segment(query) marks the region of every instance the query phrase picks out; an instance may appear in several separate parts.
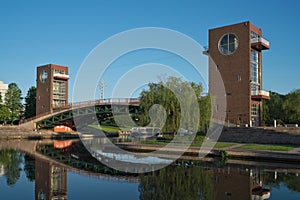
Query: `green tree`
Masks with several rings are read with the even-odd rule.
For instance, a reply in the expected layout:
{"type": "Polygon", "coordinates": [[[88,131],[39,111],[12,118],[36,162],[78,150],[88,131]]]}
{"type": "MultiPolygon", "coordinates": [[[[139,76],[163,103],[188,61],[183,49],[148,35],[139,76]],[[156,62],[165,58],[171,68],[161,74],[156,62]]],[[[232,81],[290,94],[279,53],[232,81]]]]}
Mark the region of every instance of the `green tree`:
{"type": "Polygon", "coordinates": [[[139,119],[140,125],[144,126],[152,122],[151,126],[156,126],[164,120],[159,118],[157,115],[155,121],[151,120],[149,110],[153,108],[153,105],[158,104],[162,106],[165,110],[166,118],[166,122],[163,128],[162,132],[171,132],[176,133],[179,127],[179,126],[183,127],[188,130],[192,130],[193,125],[198,123],[198,130],[203,130],[207,127],[210,120],[211,114],[211,103],[210,96],[202,97],[201,96],[203,89],[201,84],[191,83],[183,81],[179,78],[173,77],[169,77],[165,83],[161,82],[157,83],[149,83],[149,89],[143,91],[140,95],[141,104],[140,106],[142,114],[139,119]],[[199,108],[193,110],[193,107],[198,104],[199,108]],[[179,124],[182,122],[182,118],[184,118],[184,124],[179,124]],[[196,99],[192,97],[195,95],[196,99]],[[193,95],[190,95],[192,91],[193,95]],[[197,122],[197,118],[199,121],[197,122]]]}
{"type": "MultiPolygon", "coordinates": [[[[168,88],[163,86],[164,85],[161,81],[160,83],[151,83],[147,86],[149,86],[149,90],[147,91],[143,91],[140,96],[141,102],[142,102],[140,106],[143,113],[139,121],[144,126],[150,123],[151,120],[150,117],[149,111],[152,106],[156,104],[161,105],[165,109],[166,113],[167,116],[165,125],[163,129],[164,132],[175,132],[179,127],[175,125],[178,125],[178,116],[180,116],[180,105],[178,100],[173,92],[168,88]]],[[[157,121],[153,122],[153,120],[151,126],[157,126],[155,122],[160,120],[156,120],[157,121]]],[[[156,116],[157,118],[160,116],[156,116]]]]}
{"type": "Polygon", "coordinates": [[[277,93],[275,92],[270,92],[270,100],[263,100],[263,119],[266,125],[273,125],[275,119],[279,123],[283,123],[284,118],[283,113],[283,103],[285,96],[277,93]]]}
{"type": "Polygon", "coordinates": [[[30,87],[25,98],[25,109],[24,116],[25,118],[29,118],[35,116],[36,114],[36,87],[32,86],[33,87],[30,87]]]}
{"type": "Polygon", "coordinates": [[[300,89],[292,91],[288,94],[287,94],[282,106],[285,119],[284,119],[286,123],[300,123],[300,89]]]}
{"type": "Polygon", "coordinates": [[[10,112],[10,116],[9,120],[10,120],[12,124],[15,121],[19,120],[21,115],[21,110],[22,106],[21,101],[21,91],[16,83],[11,83],[8,85],[8,89],[5,95],[5,103],[10,112]]]}
{"type": "Polygon", "coordinates": [[[212,103],[211,97],[210,95],[206,95],[208,96],[201,97],[199,101],[199,105],[200,109],[199,108],[200,114],[200,119],[199,124],[198,131],[206,133],[209,126],[210,121],[212,116],[212,109],[211,111],[212,103]]]}
{"type": "Polygon", "coordinates": [[[11,114],[9,109],[8,109],[6,105],[0,105],[0,122],[4,123],[5,124],[9,121],[10,117],[10,113],[11,114]]]}

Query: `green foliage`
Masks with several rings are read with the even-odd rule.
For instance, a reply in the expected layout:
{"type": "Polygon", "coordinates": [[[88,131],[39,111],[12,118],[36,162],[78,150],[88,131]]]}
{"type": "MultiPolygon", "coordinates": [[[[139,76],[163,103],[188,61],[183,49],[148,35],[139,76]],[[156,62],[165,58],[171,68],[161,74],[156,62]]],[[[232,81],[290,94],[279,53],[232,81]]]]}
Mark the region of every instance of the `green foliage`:
{"type": "Polygon", "coordinates": [[[286,95],[282,95],[274,92],[270,92],[270,99],[269,101],[265,100],[263,102],[263,117],[266,124],[267,125],[273,125],[275,119],[276,121],[277,119],[277,124],[282,124],[296,123],[300,124],[300,91],[299,89],[291,92],[286,95]]]}
{"type": "Polygon", "coordinates": [[[203,89],[201,84],[191,83],[187,82],[175,77],[169,77],[166,82],[152,83],[148,83],[149,89],[144,91],[140,95],[141,105],[140,107],[143,114],[139,116],[139,121],[140,125],[145,126],[147,125],[160,127],[164,124],[162,131],[176,133],[180,126],[187,130],[193,130],[194,125],[198,125],[197,131],[205,130],[208,126],[211,115],[211,101],[210,96],[204,97],[200,97],[203,89]],[[161,114],[151,118],[151,109],[161,114]],[[162,107],[165,111],[161,111],[162,107]],[[153,107],[158,104],[159,106],[153,107]],[[198,108],[194,107],[198,105],[198,108]]]}
{"type": "Polygon", "coordinates": [[[113,126],[109,126],[103,125],[99,126],[94,124],[93,125],[89,125],[89,127],[90,127],[101,130],[104,132],[109,133],[116,133],[122,130],[120,128],[116,126],[115,127],[113,126]]]}
{"type": "Polygon", "coordinates": [[[10,119],[10,113],[11,115],[10,111],[6,105],[0,105],[0,122],[3,122],[1,123],[6,124],[10,119]]]}
{"type": "Polygon", "coordinates": [[[8,89],[5,95],[5,103],[10,112],[9,119],[9,120],[12,124],[13,122],[19,120],[21,115],[21,110],[22,106],[21,101],[21,91],[17,85],[16,83],[11,83],[8,85],[8,89]]]}
{"type": "Polygon", "coordinates": [[[264,150],[281,151],[289,151],[295,148],[293,147],[295,146],[285,145],[269,145],[253,144],[245,144],[245,145],[238,147],[238,149],[251,150],[264,150]]]}
{"type": "Polygon", "coordinates": [[[223,148],[230,147],[236,145],[237,145],[237,143],[227,142],[217,142],[214,147],[215,148],[220,148],[218,149],[223,148]]]}
{"type": "Polygon", "coordinates": [[[266,125],[273,125],[274,121],[275,120],[279,121],[282,120],[283,114],[282,115],[283,111],[282,105],[284,100],[284,96],[274,92],[270,92],[270,100],[264,100],[263,103],[263,117],[266,125]]]}
{"type": "Polygon", "coordinates": [[[36,87],[33,86],[28,90],[27,95],[25,98],[25,109],[24,116],[25,118],[29,118],[35,116],[36,114],[36,87]]]}
{"type": "Polygon", "coordinates": [[[200,118],[198,130],[200,132],[204,132],[206,134],[208,128],[212,115],[212,109],[211,111],[212,104],[212,100],[210,95],[204,97],[201,97],[199,100],[200,114],[200,118]]]}
{"type": "Polygon", "coordinates": [[[222,165],[226,164],[226,163],[228,159],[228,152],[225,150],[220,150],[219,153],[220,151],[221,159],[221,164],[224,164],[222,165]]]}
{"type": "Polygon", "coordinates": [[[300,123],[300,90],[296,90],[291,92],[286,96],[286,97],[282,107],[283,107],[284,115],[284,121],[288,122],[289,123],[300,123]]]}

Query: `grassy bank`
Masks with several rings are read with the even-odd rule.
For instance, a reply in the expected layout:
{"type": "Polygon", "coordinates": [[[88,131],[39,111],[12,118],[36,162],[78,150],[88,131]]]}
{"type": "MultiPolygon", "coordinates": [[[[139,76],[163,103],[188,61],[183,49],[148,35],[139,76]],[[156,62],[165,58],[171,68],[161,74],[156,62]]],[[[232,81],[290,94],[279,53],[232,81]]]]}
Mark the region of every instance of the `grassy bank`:
{"type": "Polygon", "coordinates": [[[295,147],[296,146],[286,145],[268,145],[252,144],[246,144],[244,145],[239,147],[236,149],[245,150],[263,150],[280,151],[289,151],[294,149],[295,147]]]}
{"type": "MultiPolygon", "coordinates": [[[[172,142],[173,137],[166,137],[156,140],[144,141],[140,142],[143,144],[156,145],[167,145],[171,140],[172,142]]],[[[204,139],[206,137],[202,136],[196,136],[191,144],[191,146],[196,147],[201,147],[204,139]]],[[[238,143],[226,142],[217,142],[214,146],[214,148],[224,148],[236,145],[238,143]]],[[[185,142],[183,139],[182,144],[186,144],[189,143],[189,140],[187,140],[191,138],[187,138],[187,139],[185,142]]],[[[179,141],[177,141],[178,145],[179,145],[182,143],[179,141]]],[[[210,144],[207,145],[210,146],[210,144]]]]}
{"type": "Polygon", "coordinates": [[[117,127],[108,126],[102,125],[101,126],[95,125],[89,125],[89,127],[94,128],[100,130],[104,131],[102,132],[111,133],[116,133],[120,131],[122,131],[117,127]]]}
{"type": "MultiPolygon", "coordinates": [[[[285,145],[257,144],[242,144],[244,145],[235,148],[235,149],[240,150],[260,150],[279,151],[288,151],[292,150],[297,146],[289,145],[285,145]]],[[[164,140],[160,139],[162,140],[144,141],[140,142],[143,144],[156,145],[167,145],[171,140],[172,139],[166,140],[164,140]]],[[[240,143],[226,142],[217,142],[214,146],[214,148],[220,149],[234,146],[235,145],[236,145],[240,143]]],[[[196,147],[201,147],[203,142],[204,136],[196,136],[194,140],[191,144],[191,146],[196,147]]],[[[214,145],[212,144],[208,144],[208,146],[214,145]]],[[[182,144],[179,142],[178,141],[178,145],[182,144]]],[[[189,141],[186,141],[186,143],[182,143],[183,144],[185,144],[189,141]]]]}

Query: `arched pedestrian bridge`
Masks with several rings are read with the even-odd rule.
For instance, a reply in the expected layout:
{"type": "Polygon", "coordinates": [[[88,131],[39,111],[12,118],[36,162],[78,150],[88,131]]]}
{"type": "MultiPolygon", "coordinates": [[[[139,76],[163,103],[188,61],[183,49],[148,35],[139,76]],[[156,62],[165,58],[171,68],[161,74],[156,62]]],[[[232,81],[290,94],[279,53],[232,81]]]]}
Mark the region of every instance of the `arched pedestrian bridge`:
{"type": "Polygon", "coordinates": [[[37,130],[42,129],[48,129],[52,128],[57,125],[66,125],[73,128],[74,124],[74,118],[80,118],[85,120],[81,120],[88,124],[95,120],[95,113],[99,121],[100,120],[106,120],[114,115],[134,114],[138,114],[139,110],[140,100],[136,98],[113,98],[109,99],[105,99],[92,101],[87,101],[70,104],[68,106],[59,108],[54,110],[53,112],[45,113],[41,115],[21,121],[21,127],[31,130],[33,129],[37,130]]]}

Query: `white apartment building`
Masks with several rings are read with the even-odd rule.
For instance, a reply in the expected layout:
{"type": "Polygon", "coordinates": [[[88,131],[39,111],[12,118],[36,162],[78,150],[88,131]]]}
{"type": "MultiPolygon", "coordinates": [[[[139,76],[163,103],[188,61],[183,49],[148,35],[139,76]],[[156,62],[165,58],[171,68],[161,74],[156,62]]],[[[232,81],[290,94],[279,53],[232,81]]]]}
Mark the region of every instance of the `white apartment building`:
{"type": "Polygon", "coordinates": [[[1,81],[0,82],[0,92],[2,99],[2,105],[4,102],[6,92],[8,89],[8,84],[6,84],[1,81]]]}

